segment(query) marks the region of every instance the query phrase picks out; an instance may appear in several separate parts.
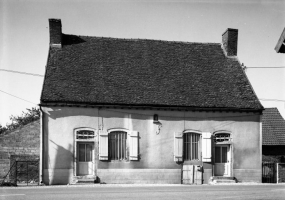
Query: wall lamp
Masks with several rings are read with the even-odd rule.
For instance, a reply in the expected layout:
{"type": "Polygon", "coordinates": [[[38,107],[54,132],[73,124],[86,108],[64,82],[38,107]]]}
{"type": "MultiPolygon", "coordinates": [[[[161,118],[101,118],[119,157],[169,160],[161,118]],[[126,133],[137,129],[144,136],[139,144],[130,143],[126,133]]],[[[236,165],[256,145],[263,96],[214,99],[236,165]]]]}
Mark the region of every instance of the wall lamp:
{"type": "Polygon", "coordinates": [[[153,118],[153,122],[154,124],[159,123],[158,119],[158,115],[156,114],[154,114],[153,118]]]}
{"type": "Polygon", "coordinates": [[[157,114],[154,114],[153,119],[153,124],[157,125],[158,127],[156,128],[158,128],[156,132],[157,136],[160,132],[160,130],[162,126],[161,122],[159,122],[158,117],[158,115],[157,114]]]}

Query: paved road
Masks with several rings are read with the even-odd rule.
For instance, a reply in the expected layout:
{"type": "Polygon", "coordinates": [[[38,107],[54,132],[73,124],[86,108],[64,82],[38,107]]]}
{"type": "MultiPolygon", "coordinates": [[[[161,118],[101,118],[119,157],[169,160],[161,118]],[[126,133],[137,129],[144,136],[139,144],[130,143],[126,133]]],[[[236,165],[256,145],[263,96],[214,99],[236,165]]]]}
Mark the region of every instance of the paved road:
{"type": "Polygon", "coordinates": [[[24,200],[28,199],[43,200],[64,200],[81,199],[85,200],[92,199],[98,199],[102,200],[109,199],[120,199],[124,200],[131,199],[147,200],[154,199],[162,200],[183,199],[199,199],[203,200],[222,199],[240,200],[257,199],[263,199],[274,200],[276,199],[285,200],[285,185],[267,184],[265,185],[259,184],[257,185],[202,185],[198,186],[172,185],[163,186],[151,185],[116,185],[114,186],[110,185],[82,186],[64,186],[56,187],[50,186],[32,187],[26,188],[22,187],[14,188],[0,188],[0,200],[24,200]]]}

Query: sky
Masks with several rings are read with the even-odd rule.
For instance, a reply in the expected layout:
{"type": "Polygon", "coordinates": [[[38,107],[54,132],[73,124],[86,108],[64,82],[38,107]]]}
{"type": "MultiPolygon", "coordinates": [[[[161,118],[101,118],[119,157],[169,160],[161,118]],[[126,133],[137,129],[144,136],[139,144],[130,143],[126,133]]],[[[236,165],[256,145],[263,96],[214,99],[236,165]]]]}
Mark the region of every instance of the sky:
{"type": "Polygon", "coordinates": [[[222,1],[176,1],[164,0],[149,1],[123,0],[119,1],[71,0],[0,0],[0,125],[5,125],[10,122],[9,117],[12,115],[17,116],[27,109],[39,105],[43,81],[43,77],[8,72],[1,69],[44,75],[49,46],[49,29],[48,18],[55,18],[62,19],[62,33],[78,35],[124,38],[141,38],[174,41],[221,43],[223,32],[228,28],[234,28],[239,30],[238,41],[238,59],[247,67],[246,74],[254,90],[264,107],[276,107],[285,119],[285,68],[271,68],[285,66],[285,54],[276,53],[274,48],[285,26],[285,1],[260,1],[256,0],[240,1],[232,1],[228,0],[222,1]],[[264,69],[249,67],[269,67],[264,69]]]}

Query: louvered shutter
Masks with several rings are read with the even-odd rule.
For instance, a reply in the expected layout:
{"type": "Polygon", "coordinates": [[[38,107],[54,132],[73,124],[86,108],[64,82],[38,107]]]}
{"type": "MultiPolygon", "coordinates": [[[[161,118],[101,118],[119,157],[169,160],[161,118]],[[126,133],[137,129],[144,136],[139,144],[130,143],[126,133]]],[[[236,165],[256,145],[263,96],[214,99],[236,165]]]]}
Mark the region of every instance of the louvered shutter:
{"type": "Polygon", "coordinates": [[[106,131],[99,130],[99,160],[108,160],[108,132],[106,131]]]}
{"type": "Polygon", "coordinates": [[[138,145],[139,135],[137,131],[131,131],[130,136],[130,160],[138,160],[138,145]]]}
{"type": "Polygon", "coordinates": [[[175,132],[174,135],[174,161],[178,162],[179,161],[183,161],[183,133],[181,132],[175,132]]]}
{"type": "Polygon", "coordinates": [[[211,146],[212,142],[211,137],[212,134],[209,132],[203,132],[202,135],[202,161],[205,162],[211,162],[212,154],[211,150],[211,146]]]}

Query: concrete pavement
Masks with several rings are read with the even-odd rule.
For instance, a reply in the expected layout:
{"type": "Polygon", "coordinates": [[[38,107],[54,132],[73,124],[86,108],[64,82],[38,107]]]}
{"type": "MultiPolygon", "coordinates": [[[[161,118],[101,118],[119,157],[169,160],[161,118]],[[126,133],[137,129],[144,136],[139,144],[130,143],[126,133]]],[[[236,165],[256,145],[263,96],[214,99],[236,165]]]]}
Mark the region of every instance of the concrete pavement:
{"type": "Polygon", "coordinates": [[[120,185],[103,184],[101,185],[96,185],[64,186],[50,186],[28,187],[20,187],[12,188],[8,187],[0,188],[0,200],[11,200],[41,199],[45,200],[50,199],[56,200],[59,199],[63,200],[78,199],[101,199],[99,200],[108,199],[156,199],[160,200],[177,199],[199,199],[203,200],[218,199],[281,199],[285,199],[285,184],[246,184],[224,185],[120,185]]]}

